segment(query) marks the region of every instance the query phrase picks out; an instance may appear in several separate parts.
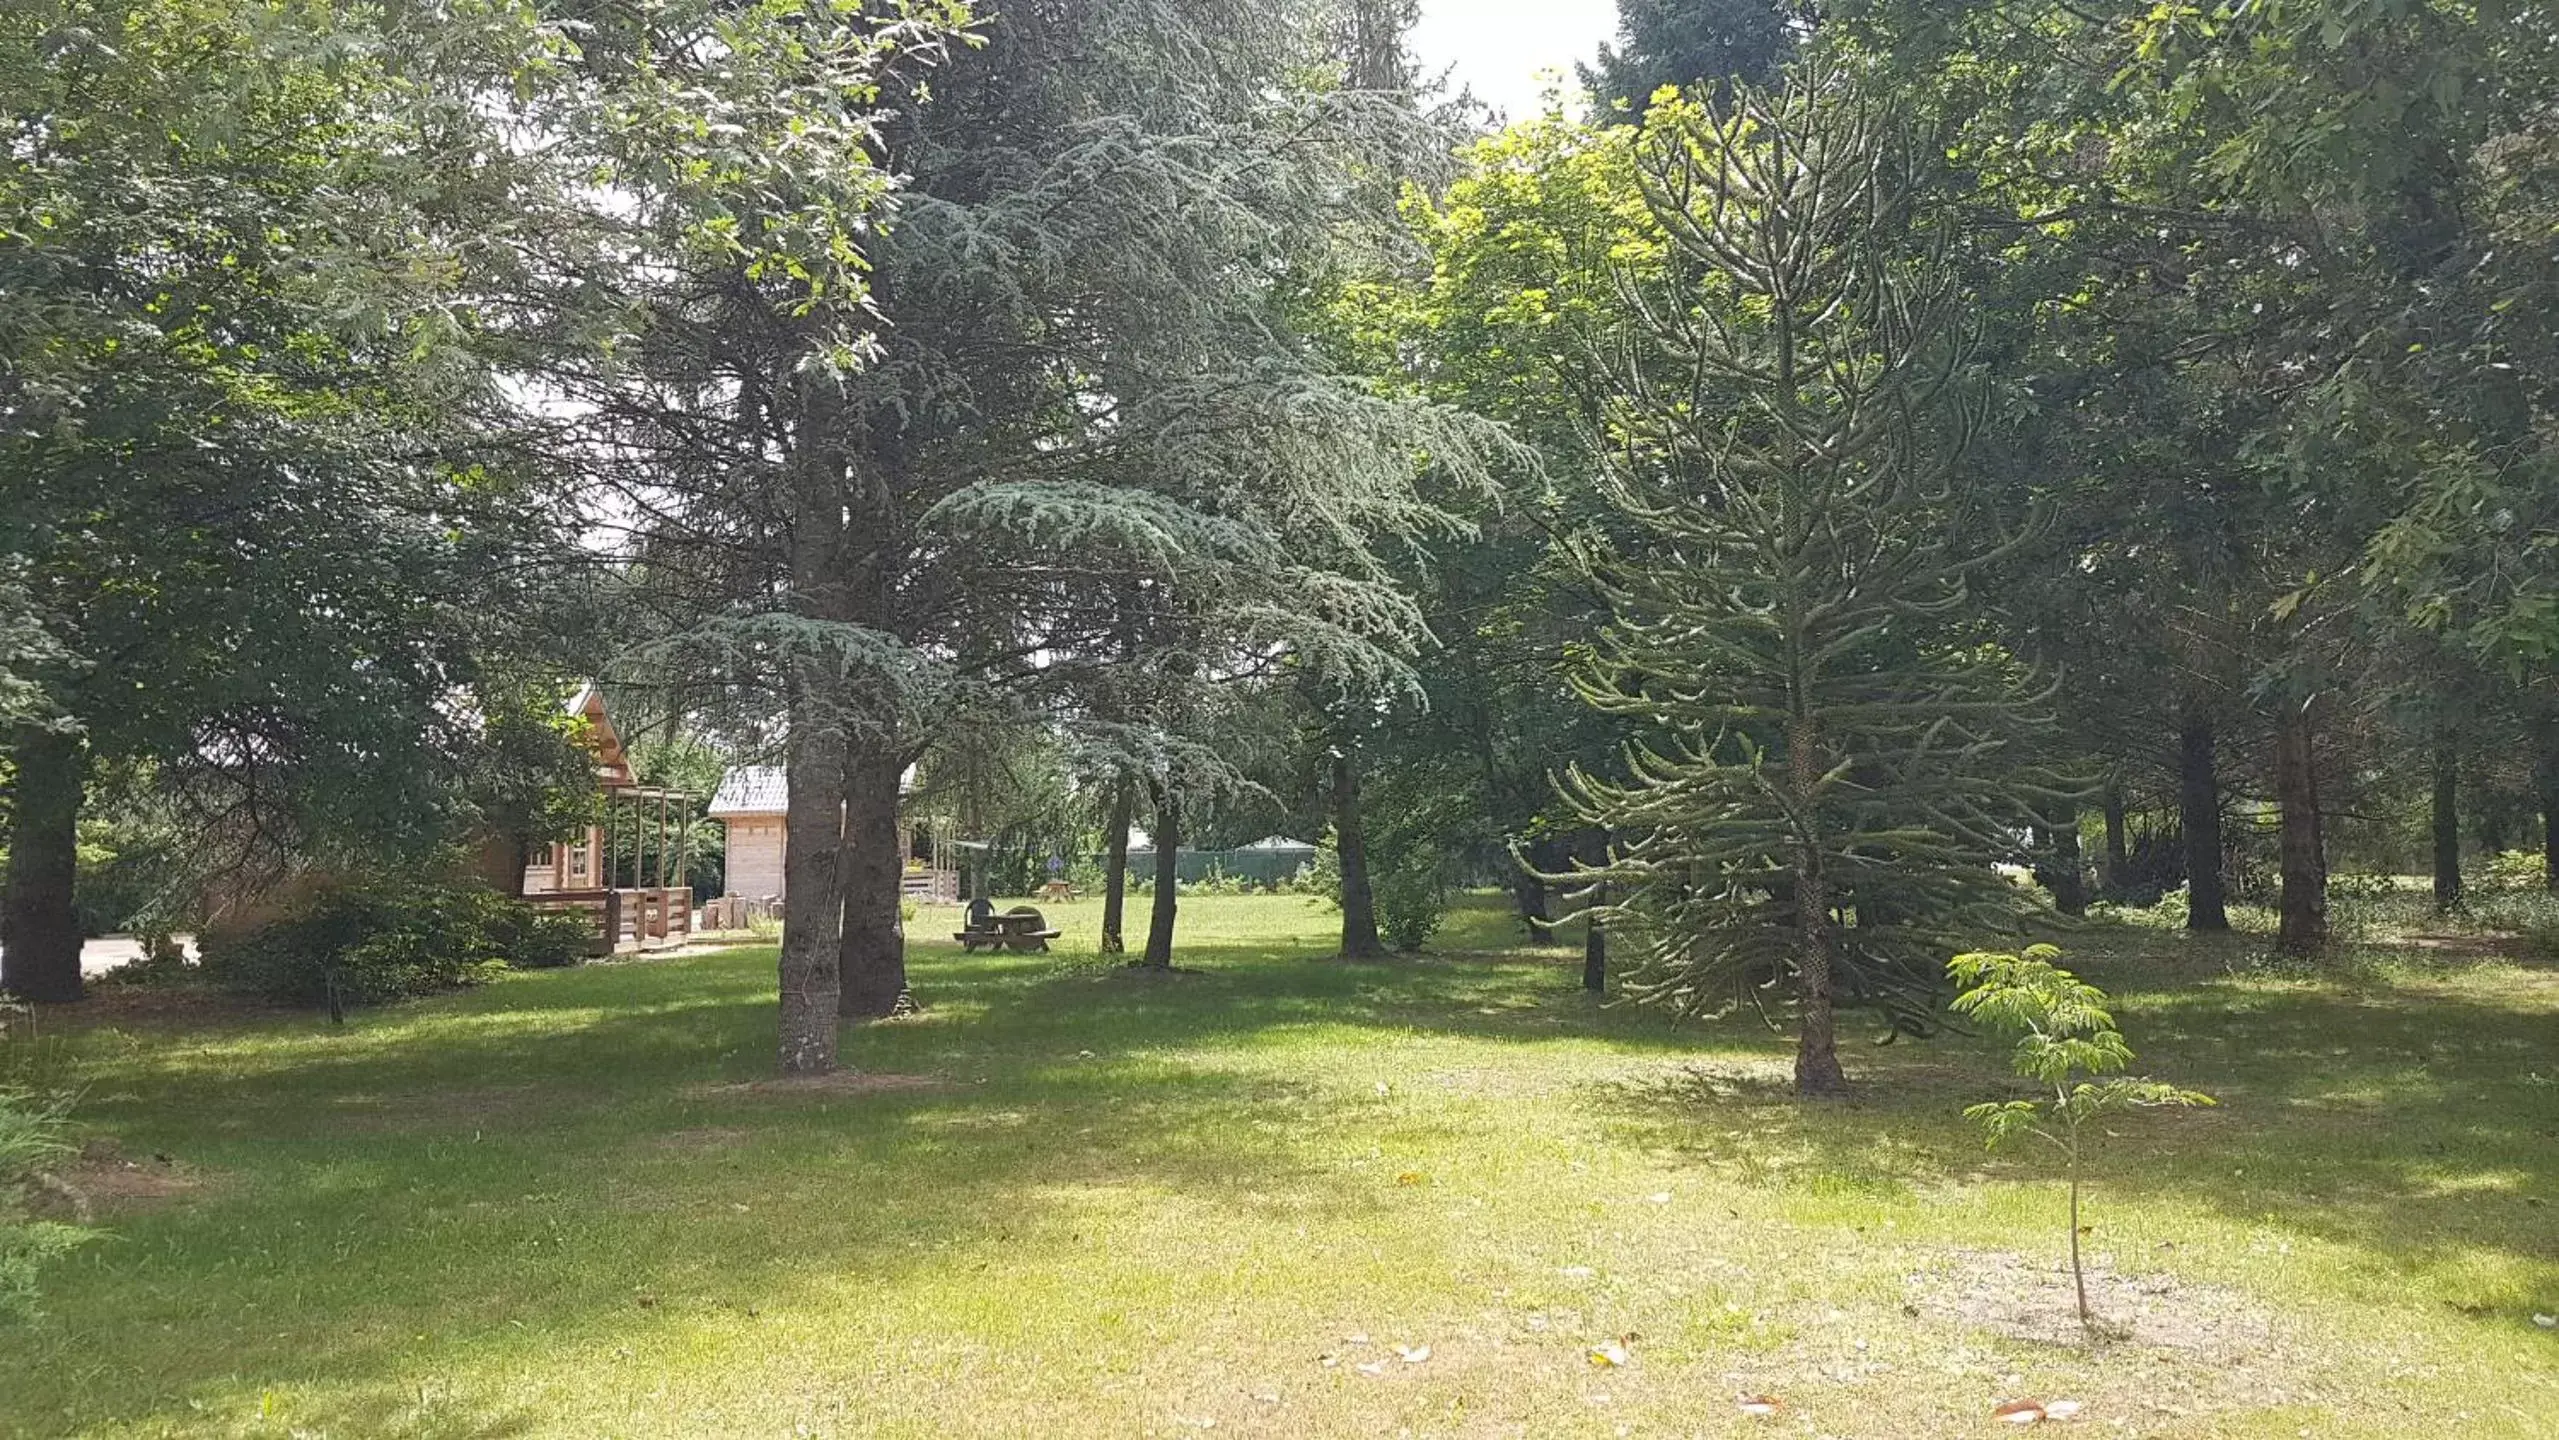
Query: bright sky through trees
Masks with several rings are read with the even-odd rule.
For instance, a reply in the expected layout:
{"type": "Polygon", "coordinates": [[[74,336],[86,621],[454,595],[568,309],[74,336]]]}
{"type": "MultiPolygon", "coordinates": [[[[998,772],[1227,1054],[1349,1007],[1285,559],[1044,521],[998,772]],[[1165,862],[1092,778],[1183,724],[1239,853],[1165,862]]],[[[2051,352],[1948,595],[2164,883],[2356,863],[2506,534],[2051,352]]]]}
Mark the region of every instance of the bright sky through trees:
{"type": "Polygon", "coordinates": [[[1477,97],[1517,119],[1537,113],[1543,89],[1559,75],[1565,84],[1576,84],[1574,64],[1590,60],[1599,44],[1614,37],[1617,17],[1614,0],[1424,0],[1420,21],[1413,33],[1414,48],[1430,71],[1453,66],[1453,83],[1472,87],[1477,97]]]}

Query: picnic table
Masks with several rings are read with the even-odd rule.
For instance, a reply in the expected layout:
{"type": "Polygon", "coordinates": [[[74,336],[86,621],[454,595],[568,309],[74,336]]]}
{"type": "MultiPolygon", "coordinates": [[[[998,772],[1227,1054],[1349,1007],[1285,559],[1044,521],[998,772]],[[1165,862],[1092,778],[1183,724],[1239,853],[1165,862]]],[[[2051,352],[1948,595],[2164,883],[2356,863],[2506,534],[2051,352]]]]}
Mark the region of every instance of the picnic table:
{"type": "Polygon", "coordinates": [[[1043,883],[1040,889],[1039,898],[1051,901],[1074,901],[1078,896],[1078,889],[1071,881],[1063,879],[1052,879],[1043,883]]]}
{"type": "Polygon", "coordinates": [[[966,926],[953,935],[968,954],[980,948],[1046,952],[1049,941],[1058,937],[1061,931],[1047,927],[1043,914],[1037,909],[1026,905],[986,916],[977,926],[966,926]]]}

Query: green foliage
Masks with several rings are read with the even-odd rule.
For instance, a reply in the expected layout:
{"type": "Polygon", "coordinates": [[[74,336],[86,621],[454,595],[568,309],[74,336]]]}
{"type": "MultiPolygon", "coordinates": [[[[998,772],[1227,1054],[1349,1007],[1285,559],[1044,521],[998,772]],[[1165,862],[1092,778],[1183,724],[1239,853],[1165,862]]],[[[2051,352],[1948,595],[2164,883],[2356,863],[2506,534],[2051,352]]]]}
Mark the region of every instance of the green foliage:
{"type": "Polygon", "coordinates": [[[1573,683],[1588,704],[1641,726],[1618,767],[1574,767],[1564,789],[1581,822],[1617,836],[1602,920],[1641,949],[1629,994],[1689,1011],[1713,1011],[1791,988],[1803,1017],[1800,1086],[1826,1094],[1844,1085],[1830,1035],[1832,1005],[1872,1009],[1899,1031],[1926,1032],[1942,1004],[1942,958],[1959,934],[2006,922],[2016,902],[1991,868],[2063,788],[2033,762],[2051,721],[2042,696],[2013,658],[1956,617],[1983,604],[1971,577],[2004,556],[1999,544],[1957,548],[1952,533],[1998,529],[2003,517],[1977,510],[1959,480],[1979,398],[1948,229],[1932,216],[1930,160],[1880,87],[1849,69],[1811,67],[1776,94],[1741,91],[1729,116],[1686,102],[1655,106],[1634,143],[1633,182],[1670,249],[1659,275],[1628,274],[1637,312],[1590,362],[1605,369],[1603,490],[1640,546],[1588,542],[1578,558],[1613,618],[1576,652],[1573,683]]]}
{"type": "Polygon", "coordinates": [[[2479,897],[2549,891],[2545,856],[2528,850],[2507,850],[2489,856],[2468,883],[2469,893],[2479,897]]]}
{"type": "Polygon", "coordinates": [[[2070,1254],[2082,1321],[2092,1323],[2078,1246],[2081,1172],[2090,1124],[2107,1115],[2128,1109],[2214,1105],[2211,1097],[2160,1082],[2126,1076],[2135,1056],[2114,1021],[2106,994],[2055,964],[2062,951],[2039,943],[2021,953],[1975,952],[1956,955],[1947,968],[1959,989],[1952,1008],[1994,1030],[2018,1035],[2010,1065],[2016,1076],[2033,1081],[2045,1092],[2042,1098],[1995,1101],[1967,1107],[1964,1115],[1981,1126],[1992,1149],[2029,1137],[2047,1143],[2062,1157],[2070,1188],[2070,1254]]]}
{"type": "Polygon", "coordinates": [[[1797,25],[1813,7],[1798,0],[1618,0],[1618,42],[1600,47],[1595,65],[1579,66],[1580,82],[1591,91],[1601,120],[1639,118],[1656,91],[1671,85],[1705,96],[1736,82],[1769,84],[1798,45],[1797,25]]]}
{"type": "Polygon", "coordinates": [[[1381,937],[1398,952],[1419,952],[1440,929],[1447,910],[1446,862],[1439,846],[1427,837],[1414,837],[1408,842],[1374,853],[1371,865],[1372,898],[1381,937]]]}
{"type": "Polygon", "coordinates": [[[589,922],[578,916],[545,912],[476,884],[401,880],[343,883],[322,888],[282,917],[235,938],[207,945],[202,967],[209,980],[232,991],[297,1005],[377,1003],[480,984],[507,968],[547,968],[575,963],[592,937],[589,922]]]}
{"type": "Polygon", "coordinates": [[[77,1226],[34,1217],[30,1206],[50,1169],[74,1153],[67,1134],[70,1100],[57,1088],[41,1088],[28,1082],[38,1077],[42,1067],[24,1062],[23,1053],[34,1044],[14,1007],[0,1008],[0,1330],[35,1317],[39,1272],[45,1263],[79,1244],[89,1232],[77,1226]]]}

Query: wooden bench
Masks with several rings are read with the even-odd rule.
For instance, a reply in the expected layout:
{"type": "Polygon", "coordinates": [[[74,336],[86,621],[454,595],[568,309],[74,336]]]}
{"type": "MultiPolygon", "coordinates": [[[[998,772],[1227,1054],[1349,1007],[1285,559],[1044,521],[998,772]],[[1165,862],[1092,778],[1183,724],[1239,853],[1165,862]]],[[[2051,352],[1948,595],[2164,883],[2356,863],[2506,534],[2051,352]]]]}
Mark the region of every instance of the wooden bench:
{"type": "Polygon", "coordinates": [[[966,953],[973,953],[980,947],[1028,952],[1046,952],[1049,942],[1060,935],[1060,931],[1046,927],[1044,916],[1035,907],[1019,906],[988,918],[986,929],[963,928],[953,934],[966,953]]]}

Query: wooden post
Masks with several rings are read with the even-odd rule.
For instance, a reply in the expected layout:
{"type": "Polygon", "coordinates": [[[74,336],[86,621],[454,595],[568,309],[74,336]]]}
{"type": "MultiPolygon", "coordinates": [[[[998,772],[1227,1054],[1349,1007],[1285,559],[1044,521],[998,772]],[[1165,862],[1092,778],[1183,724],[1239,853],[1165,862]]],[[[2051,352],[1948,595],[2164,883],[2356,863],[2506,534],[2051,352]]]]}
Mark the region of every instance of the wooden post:
{"type": "Polygon", "coordinates": [[[607,887],[604,892],[603,907],[603,929],[605,952],[609,956],[618,950],[622,931],[622,894],[617,890],[607,887]]]}

